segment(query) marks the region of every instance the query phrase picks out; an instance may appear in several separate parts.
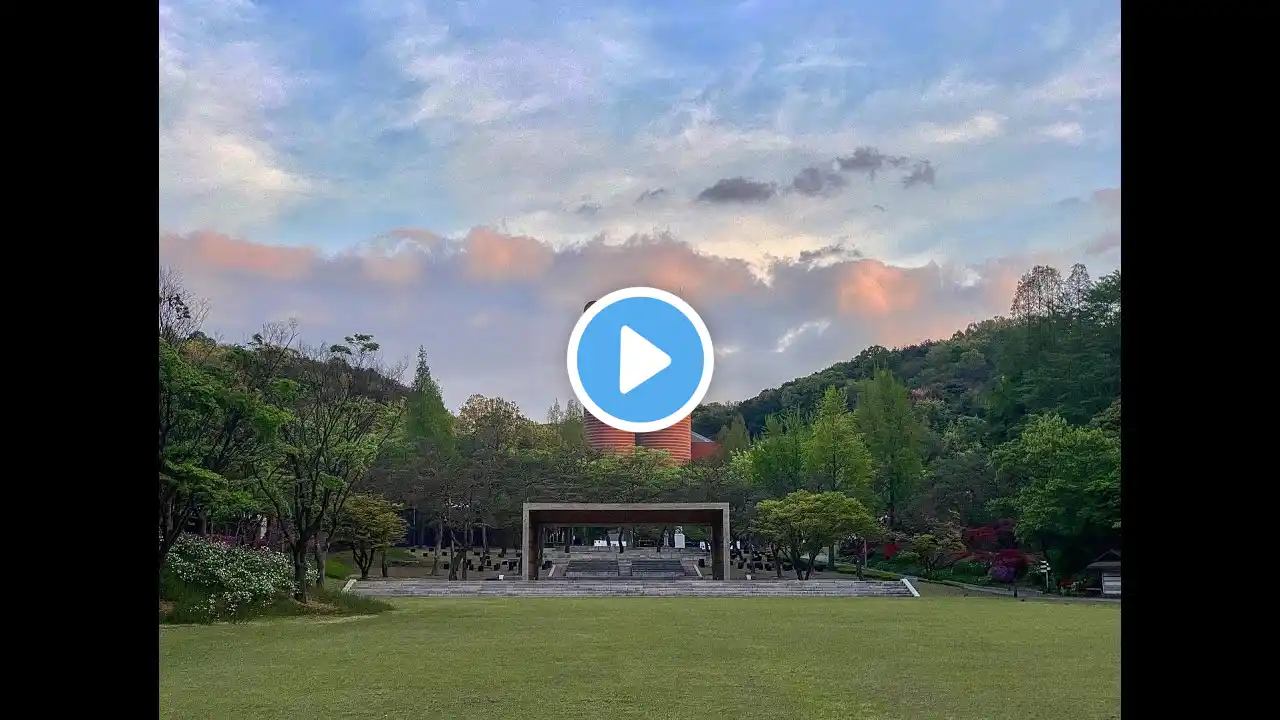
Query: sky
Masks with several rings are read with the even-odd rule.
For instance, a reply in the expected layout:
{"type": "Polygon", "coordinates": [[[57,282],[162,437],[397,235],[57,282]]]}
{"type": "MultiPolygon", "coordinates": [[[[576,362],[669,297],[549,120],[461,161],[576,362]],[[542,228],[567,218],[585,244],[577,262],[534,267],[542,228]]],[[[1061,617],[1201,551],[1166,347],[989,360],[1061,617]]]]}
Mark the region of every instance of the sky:
{"type": "Polygon", "coordinates": [[[159,259],[210,305],[206,333],[238,343],[269,321],[295,319],[303,342],[331,342],[355,332],[374,334],[390,361],[408,359],[422,345],[450,408],[476,393],[513,399],[534,419],[572,395],[565,368],[565,344],[584,303],[623,286],[648,285],[676,292],[697,308],[713,334],[718,363],[707,401],[738,400],[849,358],[872,344],[892,347],[948,337],[972,322],[1007,313],[1018,278],[1035,264],[1086,264],[1095,278],[1120,266],[1120,3],[993,0],[672,2],[656,0],[296,3],[283,0],[160,0],[159,45],[159,259]]]}

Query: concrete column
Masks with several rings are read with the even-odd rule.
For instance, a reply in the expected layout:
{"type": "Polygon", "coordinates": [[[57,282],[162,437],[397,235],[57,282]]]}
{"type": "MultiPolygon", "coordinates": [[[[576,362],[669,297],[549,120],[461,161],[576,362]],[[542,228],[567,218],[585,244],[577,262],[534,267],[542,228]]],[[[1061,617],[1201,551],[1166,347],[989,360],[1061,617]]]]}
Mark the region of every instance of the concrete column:
{"type": "Polygon", "coordinates": [[[711,538],[710,549],[712,558],[712,580],[727,580],[728,565],[726,555],[726,534],[723,523],[716,523],[711,526],[711,538]]]}
{"type": "Polygon", "coordinates": [[[721,542],[716,546],[721,557],[721,564],[725,571],[724,579],[728,579],[730,575],[730,544],[732,541],[732,536],[730,530],[730,512],[728,508],[725,508],[722,515],[721,530],[721,542]]]}
{"type": "Polygon", "coordinates": [[[523,519],[522,546],[522,576],[524,580],[531,581],[538,579],[539,563],[539,552],[541,527],[531,522],[526,509],[523,519]]]}
{"type": "Polygon", "coordinates": [[[564,535],[563,539],[564,545],[564,552],[566,555],[570,553],[573,535],[573,527],[562,527],[562,532],[564,535]]]}
{"type": "Polygon", "coordinates": [[[521,541],[519,546],[521,557],[521,578],[526,581],[530,580],[529,564],[528,560],[530,556],[530,536],[531,532],[529,510],[525,508],[522,514],[522,528],[521,541]]]}

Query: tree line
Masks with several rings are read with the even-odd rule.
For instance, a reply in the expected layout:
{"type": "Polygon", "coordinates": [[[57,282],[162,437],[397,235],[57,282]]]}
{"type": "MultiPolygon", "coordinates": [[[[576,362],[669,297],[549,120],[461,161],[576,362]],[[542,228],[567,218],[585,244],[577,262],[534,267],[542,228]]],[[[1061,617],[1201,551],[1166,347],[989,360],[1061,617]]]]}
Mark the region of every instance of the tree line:
{"type": "MultiPolygon", "coordinates": [[[[821,548],[834,558],[847,541],[909,539],[927,556],[954,552],[962,529],[1012,517],[1022,540],[1079,566],[1094,549],[1119,542],[1119,271],[1095,283],[1079,265],[1065,281],[1052,268],[1034,268],[1018,287],[1011,318],[980,322],[946,341],[899,349],[870,348],[856,358],[740,404],[703,406],[694,415],[695,428],[722,443],[719,456],[678,467],[662,452],[640,448],[623,455],[596,455],[586,446],[579,404],[553,405],[543,422],[526,418],[510,400],[473,394],[455,414],[447,410],[422,348],[407,386],[400,379],[409,368],[386,363],[375,337],[354,332],[339,343],[317,346],[301,343],[294,325],[272,322],[243,344],[216,343],[202,332],[205,304],[191,295],[174,272],[161,271],[159,288],[159,565],[184,531],[221,531],[253,538],[266,523],[293,560],[298,599],[306,599],[309,562],[323,582],[325,558],[335,541],[349,545],[366,575],[376,552],[430,526],[435,542],[466,552],[477,537],[484,547],[495,528],[518,537],[524,501],[618,502],[729,501],[735,540],[769,547],[805,578],[821,548]]],[[[631,541],[661,541],[671,528],[631,527],[631,541]]],[[[450,562],[449,577],[466,578],[466,566],[450,562]]]]}
{"type": "MultiPolygon", "coordinates": [[[[950,546],[960,541],[956,529],[1013,525],[1020,545],[1044,554],[1061,573],[1074,573],[1106,550],[1120,548],[1121,270],[1092,281],[1084,265],[1075,265],[1065,277],[1055,268],[1037,265],[1022,277],[1012,298],[1010,315],[976,323],[946,339],[891,350],[873,346],[852,359],[738,403],[706,404],[694,413],[694,430],[713,438],[751,438],[753,452],[768,455],[766,475],[782,489],[796,488],[808,418],[834,415],[832,391],[845,391],[846,406],[872,458],[868,504],[894,533],[910,535],[949,525],[950,546]]],[[[830,433],[828,419],[818,432],[830,433]]]]}

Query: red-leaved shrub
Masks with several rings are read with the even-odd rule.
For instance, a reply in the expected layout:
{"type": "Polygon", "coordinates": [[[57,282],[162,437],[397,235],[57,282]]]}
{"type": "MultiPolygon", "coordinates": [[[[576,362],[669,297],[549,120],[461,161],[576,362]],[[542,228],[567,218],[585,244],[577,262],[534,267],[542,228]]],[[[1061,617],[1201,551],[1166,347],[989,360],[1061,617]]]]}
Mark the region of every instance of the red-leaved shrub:
{"type": "Polygon", "coordinates": [[[1009,567],[1016,571],[1020,571],[1024,569],[1029,565],[1031,561],[1027,554],[1020,550],[1012,548],[1001,550],[995,553],[991,563],[993,566],[997,565],[1009,567]]]}

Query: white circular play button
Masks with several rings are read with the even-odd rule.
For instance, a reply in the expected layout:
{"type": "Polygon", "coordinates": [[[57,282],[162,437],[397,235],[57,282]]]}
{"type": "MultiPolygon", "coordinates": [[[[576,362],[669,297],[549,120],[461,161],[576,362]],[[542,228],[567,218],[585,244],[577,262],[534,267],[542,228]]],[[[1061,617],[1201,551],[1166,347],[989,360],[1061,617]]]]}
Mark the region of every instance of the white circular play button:
{"type": "Polygon", "coordinates": [[[633,287],[609,293],[587,309],[575,325],[568,344],[567,368],[571,384],[581,405],[603,423],[625,432],[644,433],[659,431],[687,417],[702,400],[708,390],[714,369],[714,352],[709,331],[697,312],[683,300],[669,292],[647,287],[633,287]]]}

